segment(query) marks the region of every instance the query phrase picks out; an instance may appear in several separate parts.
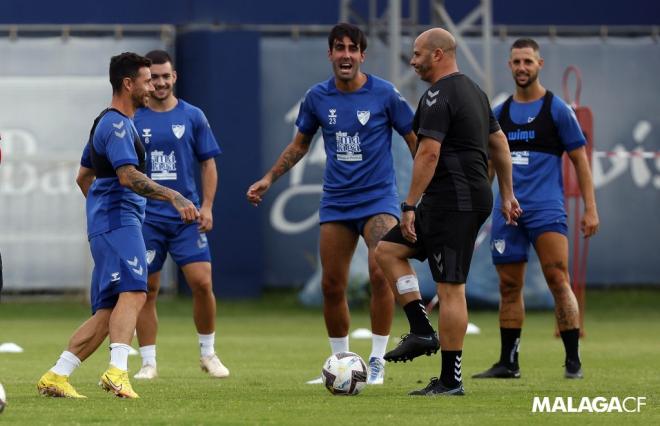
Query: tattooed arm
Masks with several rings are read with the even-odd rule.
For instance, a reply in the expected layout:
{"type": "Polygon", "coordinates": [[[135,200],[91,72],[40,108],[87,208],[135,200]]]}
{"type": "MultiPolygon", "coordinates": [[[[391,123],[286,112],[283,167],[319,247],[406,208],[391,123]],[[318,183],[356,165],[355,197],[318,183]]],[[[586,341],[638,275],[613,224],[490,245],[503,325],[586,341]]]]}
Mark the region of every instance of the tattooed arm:
{"type": "Polygon", "coordinates": [[[251,185],[247,192],[247,198],[249,202],[256,206],[261,202],[263,196],[274,182],[294,166],[308,152],[313,135],[307,135],[298,131],[289,145],[285,149],[269,172],[260,180],[251,185]]]}
{"type": "Polygon", "coordinates": [[[156,200],[169,201],[179,213],[183,221],[187,223],[194,222],[199,216],[199,212],[193,203],[185,198],[178,192],[158,184],[136,169],[134,165],[125,165],[116,169],[116,173],[119,179],[121,185],[130,189],[139,195],[156,200]]]}

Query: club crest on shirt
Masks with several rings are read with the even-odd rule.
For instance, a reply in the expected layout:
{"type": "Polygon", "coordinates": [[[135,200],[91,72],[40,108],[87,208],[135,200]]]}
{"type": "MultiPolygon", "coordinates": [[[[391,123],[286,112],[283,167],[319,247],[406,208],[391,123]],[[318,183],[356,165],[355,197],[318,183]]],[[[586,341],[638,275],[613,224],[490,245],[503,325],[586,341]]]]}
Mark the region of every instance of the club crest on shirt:
{"type": "Polygon", "coordinates": [[[502,255],[505,250],[506,246],[505,240],[503,239],[498,239],[493,241],[493,246],[498,253],[502,255]]]}
{"type": "Polygon", "coordinates": [[[170,127],[172,127],[173,134],[175,135],[177,139],[181,139],[185,132],[185,125],[181,124],[174,124],[170,127]]]}
{"type": "Polygon", "coordinates": [[[370,112],[369,110],[365,111],[359,111],[358,109],[357,113],[357,117],[360,123],[364,126],[369,120],[370,116],[370,112]]]}

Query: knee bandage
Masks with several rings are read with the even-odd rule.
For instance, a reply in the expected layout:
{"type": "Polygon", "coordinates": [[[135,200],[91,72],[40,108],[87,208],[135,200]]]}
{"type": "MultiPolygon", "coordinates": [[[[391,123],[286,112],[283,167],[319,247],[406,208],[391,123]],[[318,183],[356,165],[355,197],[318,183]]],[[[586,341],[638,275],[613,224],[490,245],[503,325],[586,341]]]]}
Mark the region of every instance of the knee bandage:
{"type": "Polygon", "coordinates": [[[413,292],[419,292],[419,288],[418,281],[415,275],[406,275],[399,278],[396,283],[397,292],[402,295],[403,294],[413,292]]]}

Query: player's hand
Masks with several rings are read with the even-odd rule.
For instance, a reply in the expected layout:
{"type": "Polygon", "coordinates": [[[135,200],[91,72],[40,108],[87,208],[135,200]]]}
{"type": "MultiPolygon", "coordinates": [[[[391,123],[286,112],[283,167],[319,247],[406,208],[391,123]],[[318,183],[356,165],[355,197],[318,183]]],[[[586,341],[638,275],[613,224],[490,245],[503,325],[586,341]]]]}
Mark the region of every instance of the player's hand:
{"type": "Polygon", "coordinates": [[[414,222],[415,222],[415,211],[407,211],[402,213],[402,218],[400,226],[403,237],[410,242],[415,243],[417,239],[414,222]]]}
{"type": "Polygon", "coordinates": [[[501,212],[505,219],[507,225],[518,226],[517,220],[522,214],[523,212],[516,198],[513,196],[510,198],[506,198],[502,200],[501,212]]]}
{"type": "Polygon", "coordinates": [[[246,195],[248,201],[256,207],[261,203],[263,199],[263,195],[267,192],[271,185],[271,183],[267,178],[263,178],[252,185],[249,188],[246,195]]]}
{"type": "Polygon", "coordinates": [[[592,236],[597,233],[599,226],[599,219],[597,211],[594,209],[586,209],[581,220],[581,230],[583,234],[584,238],[588,238],[592,236]]]}
{"type": "Polygon", "coordinates": [[[177,192],[173,200],[172,199],[172,204],[178,212],[180,216],[184,223],[192,223],[198,220],[200,213],[192,202],[184,197],[179,193],[177,192]]]}
{"type": "Polygon", "coordinates": [[[212,211],[211,207],[202,206],[199,211],[200,213],[198,222],[199,222],[198,230],[203,233],[211,231],[213,227],[213,218],[212,211]]]}

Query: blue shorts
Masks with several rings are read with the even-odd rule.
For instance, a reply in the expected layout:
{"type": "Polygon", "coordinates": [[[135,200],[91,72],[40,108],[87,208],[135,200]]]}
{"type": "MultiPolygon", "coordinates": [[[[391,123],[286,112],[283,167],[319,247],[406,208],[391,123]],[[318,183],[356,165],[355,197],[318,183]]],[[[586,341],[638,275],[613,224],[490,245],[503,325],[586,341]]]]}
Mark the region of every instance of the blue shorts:
{"type": "Polygon", "coordinates": [[[555,232],[568,235],[567,216],[564,209],[552,209],[525,211],[517,221],[519,226],[507,225],[500,211],[494,210],[492,216],[491,245],[491,253],[494,264],[501,264],[527,262],[530,242],[533,245],[541,234],[547,232],[555,232]]]}
{"type": "Polygon", "coordinates": [[[211,257],[206,234],[199,231],[197,223],[186,224],[182,223],[172,223],[152,221],[145,221],[142,230],[147,253],[148,269],[150,274],[160,271],[169,252],[176,264],[180,267],[193,262],[211,262],[211,257]]]}
{"type": "Polygon", "coordinates": [[[111,308],[115,306],[120,293],[138,291],[147,292],[147,267],[144,242],[139,226],[124,226],[92,237],[89,242],[94,263],[91,286],[91,296],[92,314],[99,309],[111,308]]]}
{"type": "Polygon", "coordinates": [[[373,199],[356,202],[341,203],[332,201],[326,201],[322,199],[319,211],[320,224],[330,222],[341,222],[361,235],[365,225],[369,218],[379,214],[388,214],[399,220],[400,218],[400,209],[398,197],[385,197],[378,199],[373,199]]]}

